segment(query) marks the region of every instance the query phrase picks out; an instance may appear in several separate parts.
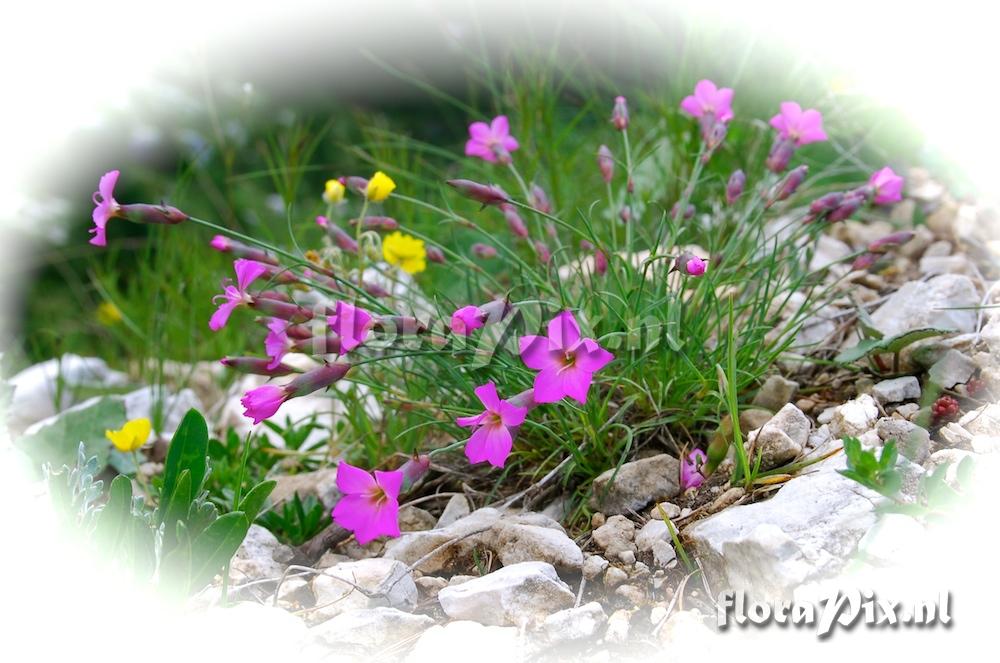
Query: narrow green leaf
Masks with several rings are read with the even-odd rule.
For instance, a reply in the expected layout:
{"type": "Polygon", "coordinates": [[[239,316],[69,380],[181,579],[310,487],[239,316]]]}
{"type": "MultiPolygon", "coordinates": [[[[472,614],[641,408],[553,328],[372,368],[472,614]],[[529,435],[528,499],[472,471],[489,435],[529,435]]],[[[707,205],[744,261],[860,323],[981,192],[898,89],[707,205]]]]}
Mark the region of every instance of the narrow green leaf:
{"type": "Polygon", "coordinates": [[[272,480],[268,480],[255,485],[242,500],[238,509],[246,514],[247,520],[251,522],[256,519],[268,497],[276,485],[276,481],[272,480]]]}
{"type": "Polygon", "coordinates": [[[193,566],[190,585],[192,589],[199,589],[211,581],[212,577],[231,559],[246,536],[250,524],[244,512],[235,511],[220,517],[201,533],[193,543],[193,566]]]}

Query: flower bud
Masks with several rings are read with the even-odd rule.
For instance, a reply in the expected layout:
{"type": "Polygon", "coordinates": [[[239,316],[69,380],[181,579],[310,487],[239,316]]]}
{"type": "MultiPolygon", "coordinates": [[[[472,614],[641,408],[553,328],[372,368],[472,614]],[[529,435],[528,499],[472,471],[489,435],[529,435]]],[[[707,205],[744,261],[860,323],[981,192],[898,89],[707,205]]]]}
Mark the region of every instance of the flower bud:
{"type": "Polygon", "coordinates": [[[421,455],[414,454],[409,460],[400,467],[403,477],[403,490],[408,490],[429,471],[431,462],[430,456],[425,454],[421,455]]]}
{"type": "Polygon", "coordinates": [[[456,189],[461,195],[486,205],[497,205],[510,202],[509,196],[499,187],[495,185],[486,185],[469,180],[463,179],[453,179],[445,181],[448,185],[456,189]]]}
{"type": "Polygon", "coordinates": [[[739,169],[732,173],[728,181],[726,189],[726,196],[727,204],[731,206],[740,198],[745,188],[746,178],[745,173],[739,169]]]}
{"type": "Polygon", "coordinates": [[[225,357],[219,362],[227,367],[242,373],[262,375],[273,377],[287,375],[295,371],[286,365],[280,364],[275,368],[269,368],[271,360],[267,358],[249,357],[225,357]]]}
{"type": "Polygon", "coordinates": [[[855,259],[852,264],[851,269],[857,271],[869,269],[878,259],[879,255],[875,253],[867,252],[862,254],[855,259]]]}
{"type": "Polygon", "coordinates": [[[284,387],[285,392],[289,398],[305,395],[327,387],[346,376],[352,365],[345,362],[334,362],[311,370],[298,376],[284,387]]]}
{"type": "Polygon", "coordinates": [[[684,252],[676,258],[675,262],[674,269],[688,276],[697,277],[702,275],[706,272],[707,265],[706,261],[695,255],[689,252],[684,252]]]}
{"type": "Polygon", "coordinates": [[[777,189],[772,202],[785,200],[795,192],[805,179],[808,173],[808,165],[803,165],[794,169],[778,184],[777,189]]]}
{"type": "MultiPolygon", "coordinates": [[[[726,123],[717,121],[713,118],[713,122],[703,133],[703,139],[705,143],[707,152],[710,153],[718,148],[724,140],[727,134],[727,127],[726,123]]],[[[707,161],[708,154],[704,157],[707,161]]]]}
{"type": "Polygon", "coordinates": [[[254,309],[265,315],[283,319],[295,323],[301,323],[312,319],[313,315],[311,311],[295,304],[264,297],[256,296],[250,305],[254,309]]]}
{"type": "Polygon", "coordinates": [[[810,203],[809,213],[807,214],[806,221],[812,221],[820,218],[840,206],[844,199],[844,194],[841,192],[833,192],[824,195],[810,203]]]}
{"type": "Polygon", "coordinates": [[[347,188],[361,195],[365,195],[368,185],[368,180],[369,179],[357,176],[349,176],[344,179],[344,183],[347,188]]]}
{"type": "Polygon", "coordinates": [[[505,298],[499,298],[478,307],[480,315],[483,316],[483,322],[486,324],[494,324],[500,322],[508,316],[514,310],[509,300],[505,298]]]}
{"type": "MultiPolygon", "coordinates": [[[[688,204],[684,210],[683,219],[686,220],[693,218],[696,212],[694,205],[688,204]]],[[[676,220],[678,217],[680,209],[680,203],[678,202],[672,206],[670,213],[671,217],[676,220]]]]}
{"type": "Polygon", "coordinates": [[[471,246],[471,251],[474,256],[481,259],[490,259],[496,257],[497,253],[496,248],[484,243],[476,243],[471,246]]]}
{"type": "Polygon", "coordinates": [[[217,235],[210,241],[210,246],[214,249],[220,252],[232,255],[238,258],[244,258],[271,265],[277,265],[279,264],[276,258],[262,249],[256,248],[228,238],[222,235],[217,235]]]}
{"type": "MultiPolygon", "coordinates": [[[[399,228],[399,224],[394,218],[383,216],[366,216],[362,222],[362,228],[366,230],[380,230],[391,231],[399,228]]],[[[358,219],[352,219],[348,222],[353,226],[357,226],[358,219]]]]}
{"type": "Polygon", "coordinates": [[[845,220],[860,208],[864,201],[864,196],[851,193],[844,196],[841,204],[831,211],[826,219],[832,223],[845,220]]]}
{"type": "Polygon", "coordinates": [[[296,351],[311,355],[340,354],[341,348],[341,337],[328,335],[326,336],[316,336],[297,340],[292,343],[292,348],[296,351]]]}
{"type": "Polygon", "coordinates": [[[594,267],[596,275],[602,276],[607,272],[608,266],[608,262],[607,255],[601,250],[596,250],[594,254],[594,267]]]}
{"type": "Polygon", "coordinates": [[[536,241],[534,245],[540,261],[544,264],[548,264],[551,258],[551,253],[547,246],[541,241],[536,241]]]}
{"type": "Polygon", "coordinates": [[[121,205],[117,216],[133,222],[149,224],[172,225],[180,223],[189,218],[187,214],[174,207],[164,205],[140,204],[121,205]]]}
{"type": "Polygon", "coordinates": [[[445,264],[445,256],[441,249],[432,245],[425,245],[426,256],[428,261],[440,264],[445,264]]]}
{"type": "Polygon", "coordinates": [[[611,119],[612,124],[617,130],[622,131],[627,129],[629,122],[629,115],[625,96],[617,96],[615,99],[611,119]]]}
{"type": "Polygon", "coordinates": [[[612,153],[608,147],[602,144],[598,149],[597,158],[597,163],[603,179],[605,183],[611,183],[614,171],[614,158],[612,153]]]}
{"type": "Polygon", "coordinates": [[[506,220],[511,233],[517,237],[524,238],[528,237],[529,233],[528,229],[514,206],[508,203],[503,203],[500,206],[506,220]]]}
{"type": "Polygon", "coordinates": [[[868,251],[878,253],[885,252],[890,247],[903,245],[910,241],[916,234],[912,231],[899,231],[875,240],[868,245],[868,251]]]}
{"type": "Polygon", "coordinates": [[[626,206],[621,209],[619,216],[622,222],[627,224],[632,218],[630,207],[626,206]]]}
{"type": "Polygon", "coordinates": [[[791,140],[778,137],[773,144],[765,163],[768,169],[777,174],[783,173],[795,152],[795,143],[791,140]]]}
{"type": "Polygon", "coordinates": [[[552,210],[551,205],[546,193],[541,187],[532,182],[530,192],[530,203],[535,209],[544,214],[550,214],[552,210]]]}

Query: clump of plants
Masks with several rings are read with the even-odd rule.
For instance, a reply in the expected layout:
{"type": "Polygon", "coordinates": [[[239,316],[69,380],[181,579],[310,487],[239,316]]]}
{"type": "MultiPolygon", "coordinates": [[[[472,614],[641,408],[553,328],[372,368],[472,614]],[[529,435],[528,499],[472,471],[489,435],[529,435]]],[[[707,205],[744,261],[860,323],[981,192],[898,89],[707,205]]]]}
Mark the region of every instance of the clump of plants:
{"type": "MultiPolygon", "coordinates": [[[[803,320],[832,296],[824,269],[810,271],[808,259],[823,228],[871,207],[899,201],[903,180],[886,166],[847,192],[815,187],[807,165],[792,165],[812,144],[828,140],[820,111],[784,101],[769,125],[736,120],[733,91],[703,79],[670,121],[689,123],[688,140],[678,142],[659,118],[634,118],[621,95],[612,104],[606,144],[588,146],[591,168],[577,174],[585,199],[563,200],[552,193],[554,176],[543,168],[523,169],[519,157],[537,147],[520,142],[505,115],[469,124],[464,160],[439,184],[437,197],[412,197],[387,164],[368,177],[347,174],[327,180],[321,197],[307,205],[324,241],[301,247],[293,231],[286,247],[161,204],[121,204],[114,198],[118,170],[102,176],[95,198],[91,244],[103,246],[115,220],[210,229],[209,247],[232,257],[234,278],[224,284],[207,325],[214,332],[231,325],[259,326],[262,348],[251,354],[240,346],[220,361],[235,371],[265,376],[271,380],[243,395],[244,414],[256,424],[268,421],[290,400],[325,392],[345,402],[346,427],[337,434],[338,449],[357,464],[340,461],[336,480],[342,496],[331,516],[362,544],[384,535],[397,537],[399,498],[438,461],[460,451],[491,485],[488,495],[531,483],[558,467],[563,486],[584,496],[594,476],[625,461],[636,447],[653,439],[685,459],[678,481],[693,488],[718,467],[728,448],[700,449],[725,412],[734,420],[739,479],[752,484],[760,465],[744,451],[737,421],[742,397],[791,345],[803,320]],[[466,294],[460,299],[421,289],[422,274],[441,271],[466,294]],[[441,232],[429,235],[407,222],[416,212],[434,217],[441,232]],[[772,135],[767,158],[747,159],[745,145],[772,135]]],[[[309,508],[281,514],[297,521],[294,538],[317,527],[309,508]]],[[[889,250],[896,243],[888,240],[846,261],[889,250]]],[[[172,540],[191,539],[190,532],[170,529],[172,540]]],[[[288,227],[312,222],[291,215],[288,227]]]]}

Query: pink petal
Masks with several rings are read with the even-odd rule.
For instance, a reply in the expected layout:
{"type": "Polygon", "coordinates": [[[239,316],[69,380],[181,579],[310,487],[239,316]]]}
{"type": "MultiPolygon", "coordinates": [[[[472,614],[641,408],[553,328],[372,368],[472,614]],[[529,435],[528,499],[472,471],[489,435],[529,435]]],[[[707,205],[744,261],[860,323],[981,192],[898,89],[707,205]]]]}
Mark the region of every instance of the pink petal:
{"type": "Polygon", "coordinates": [[[258,424],[262,421],[276,414],[286,397],[284,390],[280,387],[273,385],[264,385],[246,393],[240,401],[244,408],[244,416],[253,419],[254,424],[258,424]]]}
{"type": "Polygon", "coordinates": [[[784,101],[786,102],[781,102],[780,107],[781,114],[792,124],[797,124],[802,114],[801,106],[797,102],[791,101],[784,101]]]}
{"type": "Polygon", "coordinates": [[[680,105],[680,109],[693,117],[700,118],[703,114],[703,110],[702,106],[694,96],[687,96],[682,101],[680,105]]]}
{"type": "Polygon", "coordinates": [[[479,426],[489,413],[484,411],[485,412],[473,416],[456,418],[456,424],[462,427],[479,426]]]}
{"type": "Polygon", "coordinates": [[[493,133],[489,125],[484,122],[474,122],[469,125],[469,135],[472,140],[482,143],[488,143],[493,137],[493,133]]]}
{"type": "Polygon", "coordinates": [[[376,482],[391,500],[397,500],[403,480],[403,472],[399,470],[391,471],[380,471],[376,470],[374,473],[376,482]]]}
{"type": "Polygon", "coordinates": [[[114,189],[120,174],[119,170],[113,170],[104,174],[100,179],[98,189],[103,201],[113,205],[114,203],[114,189]]]}
{"type": "Polygon", "coordinates": [[[239,259],[234,262],[234,266],[237,276],[237,284],[238,288],[241,292],[245,292],[251,283],[262,275],[267,272],[267,267],[263,264],[256,261],[245,259],[239,259]]]}
{"type": "Polygon", "coordinates": [[[471,139],[466,143],[465,152],[466,156],[478,157],[490,162],[496,162],[497,158],[492,149],[482,142],[476,141],[475,139],[471,139]]]}
{"type": "Polygon", "coordinates": [[[578,366],[574,366],[564,370],[560,376],[565,394],[576,400],[581,404],[585,404],[588,392],[592,382],[593,373],[578,366]]]}
{"type": "Polygon", "coordinates": [[[540,370],[550,366],[554,363],[552,354],[548,338],[541,336],[530,335],[519,338],[519,352],[522,360],[529,369],[540,370]]]}
{"type": "Polygon", "coordinates": [[[332,513],[333,520],[344,529],[355,531],[362,528],[370,520],[372,512],[368,499],[361,494],[345,494],[336,504],[332,513]]]}
{"type": "Polygon", "coordinates": [[[568,349],[580,339],[580,329],[571,311],[563,311],[549,322],[548,329],[548,336],[553,346],[564,349],[568,349]]]}
{"type": "Polygon", "coordinates": [[[588,390],[592,381],[592,373],[575,366],[559,369],[552,368],[541,371],[536,377],[534,385],[535,390],[534,398],[537,403],[545,403],[556,402],[566,396],[570,396],[581,403],[585,403],[588,390]]]}
{"type": "Polygon", "coordinates": [[[509,428],[521,425],[524,421],[528,411],[526,407],[517,406],[503,399],[500,403],[498,411],[503,425],[509,428]]]}
{"type": "Polygon", "coordinates": [[[727,122],[733,119],[734,115],[731,107],[734,94],[733,88],[723,88],[718,91],[716,98],[716,114],[718,119],[723,122],[727,122]]]}
{"type": "Polygon", "coordinates": [[[368,472],[341,460],[337,467],[336,482],[338,490],[345,495],[366,493],[376,487],[376,479],[368,472]]]}
{"type": "Polygon", "coordinates": [[[227,301],[219,306],[210,318],[209,327],[212,331],[217,331],[225,326],[233,310],[240,305],[240,301],[227,301]]]}
{"type": "Polygon", "coordinates": [[[519,143],[514,137],[510,136],[506,136],[501,138],[499,142],[503,148],[509,152],[516,151],[519,147],[519,143]]]}
{"type": "Polygon", "coordinates": [[[265,340],[265,352],[272,360],[267,366],[268,369],[275,369],[280,363],[282,358],[287,351],[288,347],[288,337],[286,331],[287,324],[284,320],[272,318],[267,327],[270,331],[265,340]]]}
{"type": "Polygon", "coordinates": [[[491,131],[494,138],[499,139],[509,135],[510,134],[508,118],[504,115],[499,115],[492,120],[491,127],[491,131]]]}
{"type": "Polygon", "coordinates": [[[476,388],[474,392],[479,399],[488,411],[497,412],[500,406],[500,401],[495,384],[491,381],[476,388]]]}
{"type": "Polygon", "coordinates": [[[555,366],[551,366],[540,371],[536,376],[534,382],[534,393],[533,397],[536,403],[552,403],[561,400],[566,394],[561,378],[561,367],[555,366]]]}
{"type": "Polygon", "coordinates": [[[698,82],[694,89],[694,96],[701,102],[702,106],[713,107],[715,106],[717,87],[711,80],[703,79],[698,82]]]}
{"type": "Polygon", "coordinates": [[[503,467],[512,448],[513,440],[509,430],[504,426],[482,426],[473,433],[465,447],[465,452],[468,459],[473,464],[486,461],[497,467],[503,467]]]}
{"type": "Polygon", "coordinates": [[[583,339],[576,347],[573,352],[575,357],[574,365],[583,370],[593,373],[601,369],[614,359],[614,355],[608,351],[600,347],[598,343],[592,339],[583,339]]]}
{"type": "Polygon", "coordinates": [[[381,536],[399,537],[400,533],[398,522],[398,503],[394,500],[390,500],[376,508],[370,515],[368,520],[361,525],[355,532],[355,538],[360,545],[364,545],[381,536]]]}

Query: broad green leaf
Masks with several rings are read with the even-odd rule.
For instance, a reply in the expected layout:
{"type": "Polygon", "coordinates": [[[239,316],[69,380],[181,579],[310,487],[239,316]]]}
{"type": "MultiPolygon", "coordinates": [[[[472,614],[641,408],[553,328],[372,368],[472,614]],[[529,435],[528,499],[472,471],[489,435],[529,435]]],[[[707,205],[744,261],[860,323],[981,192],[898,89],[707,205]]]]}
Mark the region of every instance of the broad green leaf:
{"type": "Polygon", "coordinates": [[[255,485],[242,500],[237,509],[245,513],[248,521],[252,522],[260,512],[266,500],[276,485],[276,481],[272,480],[268,480],[255,485]]]}
{"type": "Polygon", "coordinates": [[[171,596],[182,597],[187,595],[191,587],[191,575],[193,563],[193,549],[191,539],[184,522],[177,522],[174,530],[175,534],[176,545],[164,556],[160,571],[161,583],[162,588],[171,596]]]}
{"type": "Polygon", "coordinates": [[[233,556],[246,536],[250,524],[244,512],[236,511],[219,517],[195,539],[192,548],[193,561],[190,589],[197,590],[206,585],[233,556]]]}
{"type": "Polygon", "coordinates": [[[207,469],[208,430],[205,420],[195,409],[188,411],[177,430],[170,444],[164,467],[162,495],[162,499],[169,498],[182,471],[186,470],[190,473],[191,495],[199,494],[207,469]]]}
{"type": "Polygon", "coordinates": [[[125,535],[130,532],[132,514],[131,510],[132,500],[132,487],[131,480],[127,477],[119,475],[112,482],[109,489],[109,497],[107,503],[97,516],[96,522],[95,537],[99,545],[103,546],[110,554],[115,554],[125,535]]]}
{"type": "Polygon", "coordinates": [[[164,545],[172,542],[172,536],[175,525],[178,521],[185,520],[189,513],[192,499],[191,476],[189,470],[183,469],[171,493],[160,505],[158,522],[165,524],[164,545]]]}
{"type": "Polygon", "coordinates": [[[888,338],[869,338],[861,340],[856,346],[847,349],[838,354],[834,361],[842,363],[849,363],[874,354],[888,353],[895,354],[907,346],[920,340],[953,332],[951,330],[931,328],[923,328],[905,332],[888,338]]]}
{"type": "Polygon", "coordinates": [[[835,357],[835,361],[841,363],[849,363],[861,359],[878,350],[884,342],[880,339],[864,339],[855,346],[844,350],[835,357]]]}

